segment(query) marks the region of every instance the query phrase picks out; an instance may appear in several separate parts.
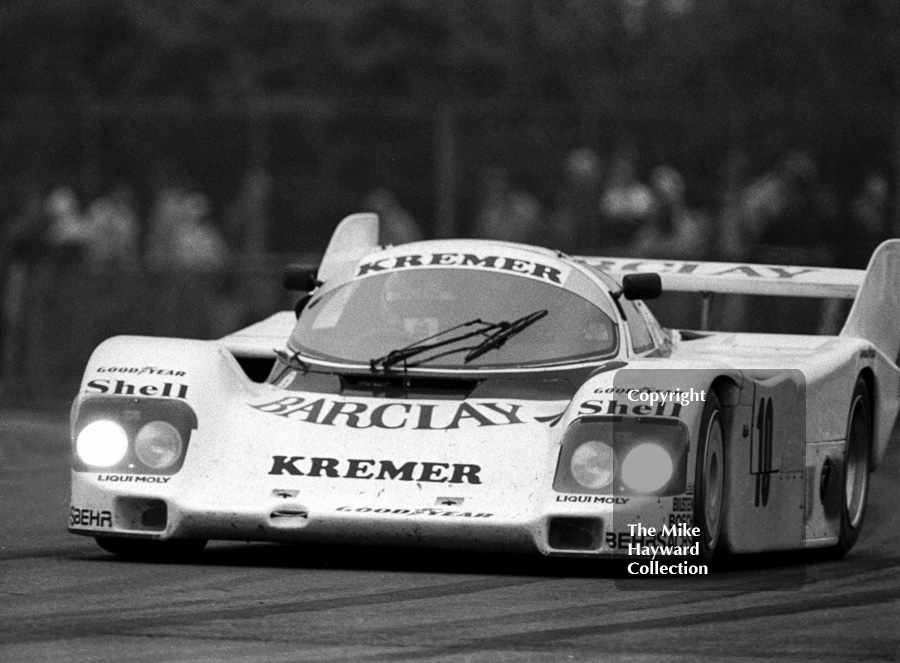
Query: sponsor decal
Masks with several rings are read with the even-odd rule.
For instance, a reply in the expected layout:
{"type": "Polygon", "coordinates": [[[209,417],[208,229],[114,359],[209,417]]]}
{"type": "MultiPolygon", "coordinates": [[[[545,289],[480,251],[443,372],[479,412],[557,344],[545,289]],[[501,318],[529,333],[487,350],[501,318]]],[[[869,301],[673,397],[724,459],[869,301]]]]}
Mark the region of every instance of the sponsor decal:
{"type": "Polygon", "coordinates": [[[382,515],[417,516],[463,517],[472,518],[489,518],[495,515],[491,513],[459,511],[433,508],[414,508],[416,509],[381,507],[377,508],[367,507],[357,507],[343,506],[337,508],[336,511],[382,515]]]}
{"type": "Polygon", "coordinates": [[[684,525],[689,526],[693,525],[693,496],[683,496],[681,497],[673,497],[672,512],[668,516],[668,526],[679,525],[684,525]]]}
{"type": "Polygon", "coordinates": [[[375,480],[388,480],[461,484],[481,484],[480,472],[482,467],[476,465],[410,461],[397,464],[390,460],[354,459],[343,460],[331,458],[292,456],[279,456],[272,456],[272,466],[267,474],[316,477],[375,480]]]}
{"type": "Polygon", "coordinates": [[[457,506],[462,505],[464,501],[464,497],[438,497],[435,504],[439,506],[457,506]]]}
{"type": "Polygon", "coordinates": [[[464,402],[451,404],[427,404],[404,401],[393,401],[374,405],[369,403],[321,398],[313,399],[291,396],[262,403],[250,403],[249,406],[261,412],[318,425],[341,426],[358,429],[376,428],[383,429],[447,430],[469,427],[500,426],[526,423],[519,416],[520,405],[501,402],[464,402]]]}
{"type": "Polygon", "coordinates": [[[119,474],[98,474],[96,479],[100,482],[140,483],[157,483],[166,484],[172,477],[139,475],[119,474]]]}
{"type": "Polygon", "coordinates": [[[708,276],[720,276],[733,275],[764,279],[793,279],[808,273],[813,273],[821,271],[815,268],[772,266],[753,264],[731,264],[725,263],[715,264],[673,261],[640,261],[624,262],[620,260],[599,260],[589,262],[592,267],[597,267],[605,271],[633,272],[637,273],[652,272],[663,274],[694,274],[708,276]]]}
{"type": "Polygon", "coordinates": [[[859,356],[862,359],[872,359],[876,356],[876,352],[874,348],[870,347],[864,349],[860,351],[859,356]]]}
{"type": "Polygon", "coordinates": [[[678,417],[683,407],[680,402],[659,402],[654,405],[644,403],[631,405],[627,401],[623,402],[614,399],[612,400],[590,400],[582,402],[579,407],[578,415],[609,415],[613,416],[626,415],[678,417]]]}
{"type": "Polygon", "coordinates": [[[115,395],[138,396],[172,398],[185,399],[187,395],[188,385],[175,382],[164,382],[160,384],[151,384],[137,385],[120,380],[102,379],[97,378],[89,381],[86,386],[88,392],[115,395]]]}
{"type": "Polygon", "coordinates": [[[272,491],[272,495],[279,498],[286,499],[295,498],[299,495],[299,491],[295,490],[287,489],[275,489],[272,491]]]}
{"type": "Polygon", "coordinates": [[[180,371],[162,368],[146,366],[148,367],[101,367],[97,369],[96,373],[115,373],[141,375],[154,375],[178,377],[185,377],[185,371],[180,371]]]}
{"type": "Polygon", "coordinates": [[[405,255],[360,263],[354,276],[359,277],[382,272],[411,268],[444,267],[476,268],[510,272],[540,280],[560,286],[568,275],[568,269],[565,270],[525,259],[492,255],[479,255],[472,253],[431,253],[405,255]]]}
{"type": "Polygon", "coordinates": [[[72,506],[70,510],[69,525],[71,527],[79,526],[84,527],[107,527],[112,528],[112,518],[111,511],[107,510],[96,510],[72,506]]]}
{"type": "Polygon", "coordinates": [[[627,497],[600,496],[598,495],[577,495],[567,494],[565,495],[559,494],[555,496],[557,502],[589,503],[596,504],[627,504],[631,499],[627,497]]]}

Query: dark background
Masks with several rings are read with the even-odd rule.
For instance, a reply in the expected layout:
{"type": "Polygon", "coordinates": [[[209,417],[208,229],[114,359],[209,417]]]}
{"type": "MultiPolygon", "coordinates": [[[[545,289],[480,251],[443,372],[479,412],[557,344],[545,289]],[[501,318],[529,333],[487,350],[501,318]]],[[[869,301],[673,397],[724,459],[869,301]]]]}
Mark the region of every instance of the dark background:
{"type": "Polygon", "coordinates": [[[142,269],[129,274],[95,274],[36,255],[30,262],[26,301],[15,343],[6,322],[2,386],[5,397],[26,400],[69,393],[95,342],[120,332],[211,337],[291,303],[278,290],[278,270],[287,260],[315,261],[340,217],[358,210],[364,193],[375,187],[388,187],[429,237],[473,235],[481,170],[490,165],[507,169],[514,183],[551,209],[561,186],[564,159],[572,149],[585,146],[604,156],[626,147],[634,151],[640,179],[662,162],[677,168],[685,179],[687,203],[715,220],[721,207],[725,165],[741,154],[747,178],[763,176],[799,145],[813,156],[850,232],[848,210],[869,172],[882,173],[889,181],[890,203],[881,236],[897,235],[897,181],[900,170],[900,4],[890,0],[451,0],[230,0],[37,0],[3,2],[0,18],[0,237],[31,194],[45,195],[59,185],[71,185],[85,204],[122,183],[131,189],[142,225],[160,187],[174,183],[204,192],[219,225],[247,172],[267,172],[272,180],[267,209],[255,228],[256,249],[232,244],[235,261],[228,275],[181,278],[142,269]],[[222,293],[244,300],[237,313],[224,320],[195,303],[216,307],[222,293]]]}

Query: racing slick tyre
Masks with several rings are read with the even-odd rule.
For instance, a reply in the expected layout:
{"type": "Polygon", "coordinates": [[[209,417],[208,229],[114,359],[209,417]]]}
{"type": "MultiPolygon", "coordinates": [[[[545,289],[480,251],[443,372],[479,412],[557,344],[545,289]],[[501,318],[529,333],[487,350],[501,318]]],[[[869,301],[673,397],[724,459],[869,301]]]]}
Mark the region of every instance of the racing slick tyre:
{"type": "Polygon", "coordinates": [[[150,541],[139,539],[112,537],[95,537],[97,544],[106,551],[123,558],[136,561],[165,562],[187,561],[198,556],[208,542],[204,539],[190,539],[163,541],[150,541]]]}
{"type": "Polygon", "coordinates": [[[840,531],[838,544],[830,551],[835,558],[843,557],[856,543],[863,523],[868,493],[871,445],[872,441],[872,416],[868,388],[861,376],[855,386],[848,417],[847,442],[840,474],[841,501],[840,514],[840,531]]]}
{"type": "Polygon", "coordinates": [[[718,546],[723,523],[725,467],[724,437],[720,403],[715,393],[710,390],[703,411],[697,448],[694,495],[693,525],[699,529],[699,556],[704,564],[712,560],[718,546]]]}

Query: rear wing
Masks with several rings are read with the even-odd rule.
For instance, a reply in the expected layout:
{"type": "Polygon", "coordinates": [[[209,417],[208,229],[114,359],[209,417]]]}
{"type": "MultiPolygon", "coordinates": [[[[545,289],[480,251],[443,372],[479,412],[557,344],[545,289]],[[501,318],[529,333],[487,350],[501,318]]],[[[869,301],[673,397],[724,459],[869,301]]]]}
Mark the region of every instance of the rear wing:
{"type": "Polygon", "coordinates": [[[801,297],[853,299],[863,283],[866,271],[862,270],[817,267],[784,266],[740,263],[654,260],[630,258],[590,257],[575,258],[593,268],[599,269],[620,280],[625,275],[639,273],[655,272],[660,274],[664,291],[801,297]]]}
{"type": "Polygon", "coordinates": [[[655,272],[660,274],[664,290],[697,293],[703,296],[702,327],[707,327],[711,295],[716,293],[750,295],[854,299],[853,306],[839,335],[867,339],[896,363],[900,351],[900,243],[900,239],[891,239],[879,245],[872,256],[866,270],[714,262],[654,260],[631,258],[581,257],[575,259],[619,279],[628,274],[655,272]]]}

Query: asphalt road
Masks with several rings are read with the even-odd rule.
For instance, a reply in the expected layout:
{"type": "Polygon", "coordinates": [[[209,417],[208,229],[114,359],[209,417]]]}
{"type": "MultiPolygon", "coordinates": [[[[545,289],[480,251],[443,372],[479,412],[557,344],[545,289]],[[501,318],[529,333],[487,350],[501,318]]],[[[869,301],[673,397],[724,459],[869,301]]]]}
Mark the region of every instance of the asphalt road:
{"type": "Polygon", "coordinates": [[[377,661],[846,661],[900,661],[900,446],[895,438],[886,461],[874,478],[865,531],[858,545],[844,561],[828,562],[797,555],[784,560],[752,559],[723,567],[703,590],[647,590],[623,582],[614,569],[531,557],[469,556],[401,551],[213,543],[196,564],[165,565],[122,562],[98,549],[91,539],[69,535],[65,529],[68,492],[67,452],[64,428],[41,421],[10,422],[9,417],[0,432],[0,661],[377,661]]]}

